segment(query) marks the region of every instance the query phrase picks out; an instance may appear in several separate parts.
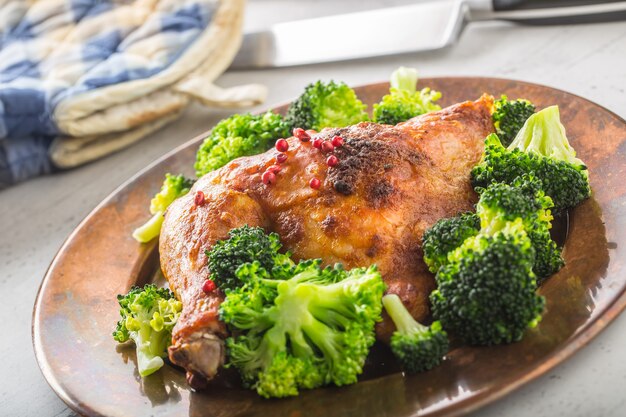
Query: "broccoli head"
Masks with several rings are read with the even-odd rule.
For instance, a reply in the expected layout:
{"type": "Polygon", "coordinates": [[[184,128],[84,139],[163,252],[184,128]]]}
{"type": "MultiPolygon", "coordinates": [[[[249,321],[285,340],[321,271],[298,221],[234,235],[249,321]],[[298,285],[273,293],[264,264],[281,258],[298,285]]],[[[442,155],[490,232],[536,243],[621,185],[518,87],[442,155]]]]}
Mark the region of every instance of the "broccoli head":
{"type": "Polygon", "coordinates": [[[554,209],[558,212],[576,205],[590,196],[591,190],[589,185],[587,168],[581,160],[577,158],[575,152],[568,142],[563,125],[560,123],[558,107],[553,105],[530,116],[511,144],[506,149],[495,134],[489,135],[485,141],[485,151],[481,162],[472,169],[472,182],[475,187],[485,187],[494,182],[501,182],[512,184],[517,177],[526,174],[532,175],[542,182],[542,188],[547,196],[551,197],[554,203],[554,209]]]}
{"type": "Polygon", "coordinates": [[[125,295],[118,295],[121,319],[118,323],[113,335],[114,339],[121,343],[132,340],[136,346],[138,372],[143,377],[152,374],[162,367],[164,363],[163,358],[167,356],[167,349],[171,342],[172,330],[177,321],[183,306],[169,289],[159,288],[150,284],[142,288],[134,287],[125,295]]]}
{"type": "Polygon", "coordinates": [[[266,398],[298,395],[299,389],[309,389],[328,384],[343,385],[355,383],[362,369],[370,348],[375,340],[374,326],[381,318],[381,298],[385,287],[380,274],[374,266],[346,271],[340,266],[320,268],[320,260],[307,260],[285,270],[289,277],[277,279],[258,262],[244,264],[236,272],[238,279],[246,284],[226,292],[226,297],[220,308],[220,318],[230,326],[234,335],[226,340],[230,366],[237,368],[244,382],[266,398]]]}
{"type": "Polygon", "coordinates": [[[532,269],[536,254],[526,233],[521,218],[515,221],[495,224],[472,238],[467,239],[463,244],[449,255],[449,262],[440,268],[436,276],[437,288],[430,296],[434,318],[441,321],[443,328],[457,335],[470,344],[481,345],[489,345],[514,342],[520,339],[527,328],[535,326],[540,320],[544,305],[544,299],[536,294],[537,282],[532,269]]]}
{"type": "Polygon", "coordinates": [[[425,231],[423,238],[423,242],[424,260],[432,273],[436,273],[439,268],[447,262],[447,255],[462,244],[468,238],[477,235],[480,229],[480,218],[474,213],[468,212],[452,218],[441,219],[430,228],[425,231]]]}
{"type": "Polygon", "coordinates": [[[261,267],[269,271],[276,269],[276,277],[293,266],[289,253],[283,254],[279,252],[281,245],[279,237],[276,233],[266,234],[263,228],[246,226],[230,230],[228,239],[219,241],[206,253],[208,258],[208,266],[211,278],[221,290],[232,289],[239,287],[244,283],[237,278],[236,271],[243,264],[257,261],[261,267]]]}
{"type": "Polygon", "coordinates": [[[384,308],[394,322],[397,330],[393,333],[390,346],[393,353],[405,370],[410,373],[420,372],[431,369],[439,364],[448,350],[449,344],[448,338],[440,323],[436,321],[429,326],[422,325],[416,321],[407,310],[398,296],[394,294],[389,294],[384,296],[382,300],[384,308]]]}
{"type": "Polygon", "coordinates": [[[195,165],[196,175],[200,177],[225,165],[236,158],[261,153],[271,148],[276,139],[289,136],[289,130],[281,115],[269,111],[261,115],[243,114],[236,114],[219,122],[200,146],[197,152],[195,165]]]}
{"type": "Polygon", "coordinates": [[[540,280],[553,274],[563,267],[564,263],[560,250],[557,245],[551,238],[550,233],[552,217],[550,209],[553,205],[552,201],[541,189],[542,183],[530,176],[525,175],[516,179],[512,185],[501,183],[495,183],[484,189],[479,188],[480,198],[477,208],[477,213],[480,218],[482,229],[493,227],[499,228],[503,224],[517,219],[521,219],[535,252],[533,271],[540,280]]]}
{"type": "Polygon", "coordinates": [[[195,181],[182,175],[173,175],[168,173],[161,187],[161,190],[152,198],[150,206],[150,211],[153,216],[148,222],[133,231],[132,236],[138,241],[144,243],[148,242],[155,238],[159,235],[163,221],[163,217],[166,210],[173,201],[189,192],[195,181]]]}
{"type": "Polygon", "coordinates": [[[344,83],[331,81],[327,83],[319,81],[315,83],[308,85],[302,95],[295,100],[289,107],[285,119],[290,128],[298,128],[320,130],[326,127],[343,127],[368,120],[368,115],[366,111],[366,105],[359,100],[354,91],[344,83]]]}
{"type": "Polygon", "coordinates": [[[535,107],[530,101],[523,99],[513,100],[509,101],[506,95],[502,95],[500,99],[494,102],[494,111],[492,115],[492,119],[497,133],[504,146],[508,146],[513,140],[526,121],[535,111],[535,107]]]}
{"type": "Polygon", "coordinates": [[[394,125],[419,115],[442,109],[435,102],[441,98],[441,93],[436,91],[431,91],[428,87],[416,92],[416,87],[418,79],[417,70],[411,68],[401,67],[392,73],[390,84],[390,94],[384,96],[379,104],[374,104],[373,109],[373,120],[377,123],[394,125]]]}

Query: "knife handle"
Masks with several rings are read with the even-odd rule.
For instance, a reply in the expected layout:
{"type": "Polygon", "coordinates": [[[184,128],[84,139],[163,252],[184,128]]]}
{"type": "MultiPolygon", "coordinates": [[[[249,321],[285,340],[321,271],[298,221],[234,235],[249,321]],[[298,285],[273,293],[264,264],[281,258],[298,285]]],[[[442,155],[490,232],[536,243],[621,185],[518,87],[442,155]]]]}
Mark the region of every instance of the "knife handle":
{"type": "Polygon", "coordinates": [[[493,9],[496,11],[504,11],[521,10],[536,9],[560,7],[580,6],[587,5],[596,5],[600,3],[616,3],[624,0],[600,0],[602,1],[594,0],[493,0],[493,9]]]}
{"type": "Polygon", "coordinates": [[[592,23],[607,22],[626,20],[626,1],[622,0],[498,0],[492,0],[492,4],[494,13],[492,18],[522,23],[540,25],[551,24],[592,23]]]}

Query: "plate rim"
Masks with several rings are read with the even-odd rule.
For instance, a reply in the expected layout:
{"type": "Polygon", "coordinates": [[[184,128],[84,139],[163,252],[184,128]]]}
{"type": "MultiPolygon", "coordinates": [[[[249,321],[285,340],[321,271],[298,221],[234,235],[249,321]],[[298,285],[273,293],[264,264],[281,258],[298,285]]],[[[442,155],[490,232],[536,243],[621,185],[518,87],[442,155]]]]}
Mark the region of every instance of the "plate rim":
{"type": "MultiPolygon", "coordinates": [[[[548,355],[533,369],[522,376],[491,390],[486,390],[471,397],[466,398],[441,409],[436,409],[425,415],[436,416],[444,415],[451,416],[460,416],[468,414],[500,399],[535,380],[573,356],[613,322],[626,308],[626,285],[621,291],[587,327],[571,338],[563,347],[548,355]],[[543,366],[549,361],[550,366],[543,366]]],[[[40,336],[40,319],[39,315],[44,289],[60,256],[75,237],[97,213],[126,188],[162,162],[204,139],[213,127],[175,147],[141,169],[114,189],[83,218],[63,241],[47,268],[39,285],[33,307],[31,319],[31,340],[37,364],[47,384],[62,401],[72,410],[82,415],[86,414],[104,416],[78,400],[56,379],[48,364],[40,336]]],[[[512,82],[522,85],[544,88],[575,97],[600,108],[626,126],[626,119],[600,104],[577,94],[543,84],[509,78],[481,76],[432,76],[420,78],[420,82],[426,84],[434,79],[444,81],[448,80],[497,81],[512,82]]],[[[276,105],[266,106],[252,114],[259,114],[289,105],[293,101],[287,101],[276,105]]],[[[362,84],[352,87],[356,91],[377,86],[389,85],[388,81],[362,84]]]]}

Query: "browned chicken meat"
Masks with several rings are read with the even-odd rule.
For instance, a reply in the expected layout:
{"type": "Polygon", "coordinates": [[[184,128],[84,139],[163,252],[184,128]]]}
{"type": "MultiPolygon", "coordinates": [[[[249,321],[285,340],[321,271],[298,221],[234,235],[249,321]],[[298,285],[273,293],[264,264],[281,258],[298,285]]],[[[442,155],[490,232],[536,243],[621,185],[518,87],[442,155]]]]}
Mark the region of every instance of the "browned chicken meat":
{"type": "MultiPolygon", "coordinates": [[[[223,339],[228,335],[225,326],[218,319],[218,310],[222,297],[216,292],[205,294],[202,288],[209,275],[205,252],[218,240],[226,238],[230,229],[244,225],[259,226],[279,234],[285,248],[292,252],[295,259],[320,258],[327,264],[341,262],[348,268],[377,264],[387,285],[387,292],[398,294],[416,319],[420,320],[429,314],[428,296],[434,287],[434,280],[422,259],[421,241],[424,231],[438,220],[471,209],[476,198],[470,183],[470,170],[481,158],[484,137],[493,132],[491,117],[492,97],[484,96],[477,101],[461,103],[395,126],[364,123],[340,129],[326,129],[315,136],[330,141],[336,134],[344,138],[344,145],[333,150],[340,163],[334,167],[327,166],[325,154],[310,143],[290,137],[288,155],[274,184],[265,185],[261,178],[267,167],[275,163],[278,152],[272,149],[263,154],[238,159],[198,180],[191,192],[173,203],[167,212],[160,237],[161,266],[171,288],[183,304],[183,311],[173,333],[173,343],[169,350],[170,360],[186,368],[191,383],[213,378],[225,358],[223,339]],[[308,185],[313,177],[322,181],[318,190],[308,185]],[[197,205],[196,195],[201,192],[205,200],[197,205]]],[[[378,336],[384,339],[393,331],[393,325],[386,317],[377,329],[378,336]]]]}

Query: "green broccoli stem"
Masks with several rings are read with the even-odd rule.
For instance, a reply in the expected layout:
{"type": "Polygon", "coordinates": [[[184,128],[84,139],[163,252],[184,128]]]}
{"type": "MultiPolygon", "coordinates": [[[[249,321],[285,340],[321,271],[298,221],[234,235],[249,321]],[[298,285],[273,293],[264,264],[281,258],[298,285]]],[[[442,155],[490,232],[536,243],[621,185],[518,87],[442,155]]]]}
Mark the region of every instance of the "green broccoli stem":
{"type": "Polygon", "coordinates": [[[160,352],[164,351],[163,336],[160,332],[156,332],[147,324],[143,324],[137,334],[137,339],[135,340],[137,356],[137,365],[140,376],[145,377],[155,372],[163,366],[164,362],[160,355],[160,352]]]}
{"type": "Polygon", "coordinates": [[[155,356],[159,356],[162,357],[166,355],[168,345],[169,345],[171,334],[167,332],[160,331],[156,331],[151,326],[152,332],[150,338],[150,353],[155,356]]]}
{"type": "Polygon", "coordinates": [[[291,348],[295,355],[300,357],[313,356],[314,352],[305,338],[304,332],[314,343],[318,342],[317,335],[320,331],[319,325],[325,327],[314,318],[309,309],[314,291],[313,287],[304,288],[291,281],[280,281],[279,292],[276,302],[281,308],[273,307],[274,323],[282,323],[278,325],[274,325],[264,336],[262,344],[263,352],[261,356],[266,364],[269,364],[277,353],[285,350],[286,340],[286,334],[288,334],[291,348]],[[304,327],[302,323],[308,323],[304,327]]]}
{"type": "Polygon", "coordinates": [[[285,334],[289,332],[289,329],[281,326],[274,326],[267,331],[263,339],[261,349],[261,353],[258,355],[261,361],[266,365],[270,363],[275,355],[280,351],[284,351],[284,347],[286,343],[286,338],[285,334]]]}
{"type": "MultiPolygon", "coordinates": [[[[316,318],[312,311],[316,313],[319,318],[330,323],[340,324],[344,327],[349,324],[352,313],[345,305],[345,301],[342,296],[345,288],[345,281],[325,286],[302,282],[317,276],[317,272],[312,268],[297,275],[293,279],[279,282],[278,288],[279,294],[276,300],[277,305],[281,306],[283,326],[277,326],[271,329],[266,337],[272,340],[280,346],[285,342],[276,335],[289,334],[293,351],[302,354],[312,355],[313,353],[308,343],[304,337],[304,334],[321,350],[326,357],[335,358],[339,356],[334,338],[335,334],[327,325],[316,318]]],[[[365,274],[365,280],[371,274],[365,274]]]]}
{"type": "Polygon", "coordinates": [[[146,243],[159,236],[160,232],[164,219],[164,212],[158,211],[153,215],[151,219],[144,224],[133,231],[132,237],[141,243],[146,243]]]}
{"type": "Polygon", "coordinates": [[[174,175],[167,173],[160,190],[150,201],[150,212],[154,215],[151,219],[133,232],[133,236],[138,242],[145,243],[157,237],[158,237],[163,221],[163,215],[172,202],[183,195],[188,193],[194,181],[181,175],[174,175]]]}
{"type": "Polygon", "coordinates": [[[281,280],[269,278],[262,278],[258,280],[258,281],[269,288],[277,289],[278,285],[283,281],[281,280]]]}
{"type": "Polygon", "coordinates": [[[293,277],[290,281],[292,281],[294,284],[309,280],[318,276],[318,272],[313,269],[308,269],[302,272],[301,272],[293,277]]]}
{"type": "Polygon", "coordinates": [[[348,316],[352,314],[349,310],[350,304],[346,305],[344,300],[345,296],[345,291],[346,285],[353,285],[356,287],[360,286],[369,281],[376,279],[377,273],[367,272],[355,279],[348,279],[331,284],[322,286],[315,285],[314,290],[316,294],[315,303],[315,307],[330,310],[334,310],[340,313],[348,316]]]}
{"type": "Polygon", "coordinates": [[[408,334],[427,331],[428,327],[421,324],[414,319],[405,307],[397,294],[388,294],[382,297],[382,304],[394,323],[397,329],[397,331],[403,334],[408,334]]]}
{"type": "Polygon", "coordinates": [[[392,73],[390,80],[390,87],[398,90],[402,90],[410,92],[412,94],[416,92],[416,88],[418,80],[418,74],[416,69],[404,67],[400,67],[392,73]]]}
{"type": "Polygon", "coordinates": [[[560,121],[560,115],[558,106],[554,105],[546,108],[530,116],[524,125],[508,148],[509,150],[518,149],[524,152],[531,152],[541,156],[545,156],[570,163],[585,168],[585,164],[580,159],[576,158],[576,153],[569,143],[566,135],[565,128],[560,121]]]}
{"type": "Polygon", "coordinates": [[[338,350],[339,348],[335,342],[336,332],[332,331],[328,326],[311,316],[312,320],[302,326],[304,333],[312,340],[316,347],[320,349],[325,357],[335,360],[340,357],[338,350]]]}

